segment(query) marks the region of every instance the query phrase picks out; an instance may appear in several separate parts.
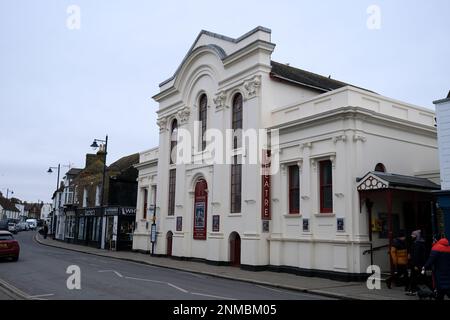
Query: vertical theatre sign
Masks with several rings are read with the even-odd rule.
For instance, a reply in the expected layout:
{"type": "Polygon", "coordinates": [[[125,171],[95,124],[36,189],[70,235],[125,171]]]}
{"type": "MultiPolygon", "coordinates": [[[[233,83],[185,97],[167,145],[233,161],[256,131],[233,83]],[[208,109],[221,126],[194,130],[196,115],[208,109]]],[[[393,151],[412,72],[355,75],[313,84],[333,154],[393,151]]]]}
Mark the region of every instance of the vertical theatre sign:
{"type": "Polygon", "coordinates": [[[270,150],[263,149],[261,168],[262,182],[262,220],[271,220],[270,194],[271,181],[270,168],[270,158],[271,154],[270,150]]]}

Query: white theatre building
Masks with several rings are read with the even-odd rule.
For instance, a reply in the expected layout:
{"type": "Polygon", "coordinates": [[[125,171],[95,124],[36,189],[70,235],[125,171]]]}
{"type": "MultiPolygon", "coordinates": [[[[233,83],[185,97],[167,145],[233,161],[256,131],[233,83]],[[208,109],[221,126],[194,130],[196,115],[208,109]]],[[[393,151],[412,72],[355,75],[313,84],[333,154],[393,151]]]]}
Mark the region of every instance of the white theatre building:
{"type": "Polygon", "coordinates": [[[439,176],[436,131],[433,111],[379,95],[371,91],[283,64],[272,61],[271,56],[275,48],[269,28],[258,27],[236,39],[205,31],[200,33],[173,76],[160,84],[160,92],[153,97],[158,103],[159,147],[141,153],[139,165],[139,188],[133,250],[152,252],[151,229],[154,214],[157,234],[153,253],[185,259],[196,259],[211,263],[238,265],[244,268],[277,270],[342,279],[357,279],[367,275],[366,270],[370,264],[379,265],[383,271],[389,271],[388,245],[400,230],[430,229],[430,190],[439,189],[439,176]],[[258,163],[253,162],[257,145],[271,150],[271,175],[261,175],[262,150],[257,150],[258,163]],[[267,144],[259,135],[256,143],[249,131],[266,129],[267,144]],[[224,136],[223,147],[210,150],[211,142],[218,140],[221,132],[224,136]],[[191,141],[187,144],[186,132],[190,133],[191,141]],[[213,132],[213,139],[209,139],[208,131],[213,132]]]}

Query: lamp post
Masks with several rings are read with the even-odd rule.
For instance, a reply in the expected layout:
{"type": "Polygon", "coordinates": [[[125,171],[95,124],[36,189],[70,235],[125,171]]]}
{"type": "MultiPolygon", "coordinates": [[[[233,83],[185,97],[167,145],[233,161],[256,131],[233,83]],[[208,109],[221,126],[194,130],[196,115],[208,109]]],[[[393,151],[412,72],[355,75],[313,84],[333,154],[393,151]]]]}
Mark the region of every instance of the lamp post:
{"type": "Polygon", "coordinates": [[[49,167],[49,170],[48,168],[47,173],[53,173],[53,170],[51,169],[57,169],[57,176],[56,189],[57,191],[59,187],[60,171],[60,165],[59,163],[57,167],[49,167]]]}
{"type": "MultiPolygon", "coordinates": [[[[107,134],[105,140],[99,139],[94,139],[93,144],[92,142],[91,146],[94,150],[100,147],[97,143],[98,142],[102,143],[104,147],[104,151],[103,149],[104,154],[103,171],[102,177],[101,194],[100,202],[101,210],[101,214],[103,217],[104,196],[105,183],[106,167],[107,148],[108,142],[108,136],[107,134]]],[[[102,230],[101,225],[102,227],[102,223],[99,223],[99,231],[100,237],[99,244],[99,248],[101,248],[102,230]]]]}
{"type": "Polygon", "coordinates": [[[7,188],[7,192],[6,199],[8,199],[9,195],[10,191],[12,196],[13,193],[14,195],[14,191],[10,190],[12,189],[7,188]]]}
{"type": "MultiPolygon", "coordinates": [[[[51,217],[50,226],[51,233],[53,233],[53,239],[55,239],[56,229],[56,208],[54,208],[53,213],[51,217]]],[[[57,169],[57,174],[56,191],[54,192],[58,191],[59,187],[60,179],[60,170],[61,166],[59,163],[57,167],[51,167],[51,165],[47,171],[49,174],[53,173],[53,170],[51,169],[57,169]]],[[[69,165],[64,165],[64,167],[66,167],[70,168],[70,162],[69,165]]]]}
{"type": "MultiPolygon", "coordinates": [[[[60,165],[59,163],[57,167],[51,167],[51,165],[47,171],[49,174],[53,173],[53,170],[51,169],[57,169],[57,174],[56,191],[54,192],[58,191],[59,187],[60,171],[60,165]]],[[[51,215],[50,228],[49,228],[53,234],[53,239],[55,239],[55,234],[55,233],[57,233],[52,231],[56,231],[56,224],[55,220],[56,216],[56,212],[54,210],[52,217],[51,215]]]]}

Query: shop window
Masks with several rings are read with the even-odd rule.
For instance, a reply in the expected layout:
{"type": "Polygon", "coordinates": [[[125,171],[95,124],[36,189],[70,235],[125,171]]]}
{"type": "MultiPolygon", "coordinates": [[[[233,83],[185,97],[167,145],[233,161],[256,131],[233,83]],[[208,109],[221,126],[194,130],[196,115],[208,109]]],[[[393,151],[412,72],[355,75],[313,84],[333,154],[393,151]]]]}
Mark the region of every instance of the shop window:
{"type": "Polygon", "coordinates": [[[174,215],[175,211],[175,199],[176,179],[176,169],[171,169],[169,172],[169,192],[168,211],[168,215],[170,216],[174,215]]]}
{"type": "Polygon", "coordinates": [[[299,169],[298,165],[291,165],[293,166],[289,166],[289,213],[292,214],[298,214],[299,212],[300,200],[300,186],[299,169]]]}
{"type": "Polygon", "coordinates": [[[86,218],[82,217],[80,219],[79,217],[78,232],[78,240],[85,240],[85,219],[86,218]]]}
{"type": "Polygon", "coordinates": [[[201,136],[201,151],[205,150],[206,146],[206,141],[205,137],[207,126],[207,97],[204,93],[200,98],[199,105],[199,120],[201,123],[200,138],[201,136]]]}
{"type": "Polygon", "coordinates": [[[320,172],[319,176],[320,184],[320,213],[331,213],[333,210],[333,205],[332,182],[332,164],[330,160],[319,161],[320,172]]]}

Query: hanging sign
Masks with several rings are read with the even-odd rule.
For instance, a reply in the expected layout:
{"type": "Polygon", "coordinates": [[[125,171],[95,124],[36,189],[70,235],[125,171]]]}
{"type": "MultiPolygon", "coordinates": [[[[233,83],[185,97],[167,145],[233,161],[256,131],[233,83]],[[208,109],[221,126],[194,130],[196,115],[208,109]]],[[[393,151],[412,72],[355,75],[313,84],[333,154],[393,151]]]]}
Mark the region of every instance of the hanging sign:
{"type": "Polygon", "coordinates": [[[270,165],[270,150],[263,149],[263,153],[261,166],[262,166],[261,170],[262,180],[262,220],[271,220],[271,213],[270,198],[271,196],[270,191],[271,186],[270,165]]]}

